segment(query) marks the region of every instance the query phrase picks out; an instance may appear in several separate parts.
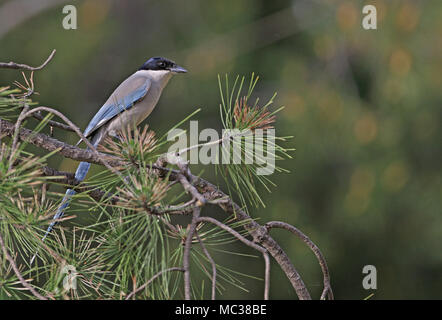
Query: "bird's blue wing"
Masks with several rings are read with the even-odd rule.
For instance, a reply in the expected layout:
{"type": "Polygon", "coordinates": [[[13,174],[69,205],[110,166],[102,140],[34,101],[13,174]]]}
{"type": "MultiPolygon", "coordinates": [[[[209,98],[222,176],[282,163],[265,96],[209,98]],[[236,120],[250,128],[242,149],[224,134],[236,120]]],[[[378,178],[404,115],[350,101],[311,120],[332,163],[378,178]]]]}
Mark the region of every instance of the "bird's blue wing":
{"type": "MultiPolygon", "coordinates": [[[[150,86],[150,80],[145,77],[135,74],[123,81],[120,85],[112,94],[108,100],[100,109],[92,119],[83,134],[87,137],[94,133],[97,129],[118,115],[119,113],[129,109],[138,101],[144,98],[149,90],[150,86]]],[[[62,217],[72,197],[75,193],[73,189],[68,189],[63,200],[45,234],[42,239],[43,242],[55,225],[57,220],[62,217]]],[[[81,162],[75,174],[75,178],[80,181],[83,181],[90,167],[90,163],[86,162],[81,162]]],[[[30,261],[31,265],[38,252],[32,257],[30,261]]]]}
{"type": "Polygon", "coordinates": [[[134,105],[134,103],[144,98],[150,87],[150,81],[145,78],[138,77],[132,78],[130,77],[117,88],[106,103],[102,106],[89,123],[84,132],[85,137],[90,136],[95,131],[120,113],[129,109],[134,105]]]}

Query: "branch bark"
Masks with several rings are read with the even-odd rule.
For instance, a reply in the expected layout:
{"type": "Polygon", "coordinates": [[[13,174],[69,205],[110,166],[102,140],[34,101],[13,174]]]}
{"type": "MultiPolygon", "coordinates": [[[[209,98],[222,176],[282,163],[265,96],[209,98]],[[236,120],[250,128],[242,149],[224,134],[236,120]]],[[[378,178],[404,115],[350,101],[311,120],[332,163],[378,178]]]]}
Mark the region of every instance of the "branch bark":
{"type": "MultiPolygon", "coordinates": [[[[79,161],[83,161],[97,164],[104,165],[103,160],[106,160],[109,165],[115,167],[126,165],[121,159],[102,153],[94,153],[89,150],[76,147],[60,141],[41,133],[36,133],[26,128],[20,128],[17,135],[19,140],[30,143],[47,151],[57,151],[61,156],[79,161]]],[[[0,133],[4,134],[12,138],[14,134],[15,127],[13,123],[3,119],[0,119],[0,133]]]]}
{"type": "Polygon", "coordinates": [[[194,209],[191,223],[188,228],[188,232],[187,232],[184,250],[183,257],[184,281],[184,286],[185,300],[191,300],[191,293],[190,270],[190,253],[192,244],[193,236],[196,231],[197,221],[199,217],[201,208],[198,206],[194,208],[194,209]]]}
{"type": "Polygon", "coordinates": [[[236,238],[245,244],[262,253],[265,261],[265,281],[264,296],[264,300],[268,300],[269,296],[270,274],[270,261],[268,255],[267,250],[259,245],[247,239],[230,227],[215,219],[210,217],[199,217],[195,222],[208,222],[213,224],[232,234],[236,238]]]}
{"type": "Polygon", "coordinates": [[[299,238],[305,243],[306,243],[313,252],[318,260],[320,266],[323,274],[323,280],[324,288],[320,298],[321,300],[325,300],[327,296],[332,300],[334,299],[333,292],[331,287],[329,270],[326,261],[319,248],[313,241],[301,231],[295,227],[287,223],[279,221],[273,221],[267,222],[264,226],[269,230],[272,228],[281,228],[289,231],[295,235],[299,238]]]}
{"type": "Polygon", "coordinates": [[[40,300],[48,300],[48,298],[40,294],[24,279],[19,270],[14,260],[10,255],[7,250],[2,237],[0,234],[0,245],[5,256],[8,261],[9,261],[14,272],[22,285],[27,289],[36,297],[40,300]]]}
{"type": "Polygon", "coordinates": [[[211,256],[199,235],[198,232],[195,232],[196,236],[203,251],[210,263],[212,267],[212,284],[211,299],[214,300],[215,300],[216,296],[216,279],[217,273],[216,264],[212,257],[211,256]]]}
{"type": "Polygon", "coordinates": [[[54,56],[56,52],[56,50],[54,49],[44,63],[37,67],[32,67],[28,65],[19,63],[12,62],[12,61],[7,63],[3,62],[0,62],[0,68],[25,70],[34,71],[35,71],[43,69],[52,59],[54,56]]]}

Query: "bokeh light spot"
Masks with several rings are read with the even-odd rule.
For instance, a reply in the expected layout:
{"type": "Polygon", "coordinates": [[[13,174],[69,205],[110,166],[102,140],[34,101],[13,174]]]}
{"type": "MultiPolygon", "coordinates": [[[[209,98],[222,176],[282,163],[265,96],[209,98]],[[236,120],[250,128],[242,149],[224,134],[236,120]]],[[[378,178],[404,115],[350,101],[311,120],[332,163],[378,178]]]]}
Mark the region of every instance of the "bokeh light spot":
{"type": "Polygon", "coordinates": [[[341,30],[346,31],[350,30],[350,29],[354,28],[357,23],[358,17],[358,11],[353,3],[349,2],[344,2],[338,8],[336,16],[337,22],[341,30]]]}
{"type": "Polygon", "coordinates": [[[377,121],[375,117],[372,113],[367,113],[358,118],[355,123],[354,128],[354,134],[357,140],[362,144],[367,144],[371,142],[376,138],[378,130],[377,121]]]}
{"type": "Polygon", "coordinates": [[[350,192],[358,196],[367,196],[372,190],[375,184],[375,176],[372,169],[362,166],[356,168],[352,175],[350,179],[350,192]]]}
{"type": "Polygon", "coordinates": [[[398,13],[396,17],[396,25],[398,28],[400,30],[408,32],[413,31],[416,27],[419,21],[420,15],[420,11],[418,7],[417,7],[413,4],[409,2],[407,2],[401,6],[398,13]]]}
{"type": "Polygon", "coordinates": [[[80,20],[79,27],[81,28],[90,29],[94,27],[100,23],[105,19],[108,14],[110,7],[110,2],[107,0],[86,0],[80,8],[79,16],[80,20]]]}
{"type": "Polygon", "coordinates": [[[328,94],[321,95],[319,102],[318,100],[318,105],[321,119],[326,122],[332,123],[338,121],[342,115],[343,111],[342,103],[340,97],[336,92],[333,91],[328,94]]]}
{"type": "Polygon", "coordinates": [[[419,115],[417,115],[414,126],[414,135],[420,140],[426,140],[432,137],[433,135],[436,131],[439,125],[438,117],[434,117],[430,112],[426,111],[422,111],[419,115]]]}
{"type": "Polygon", "coordinates": [[[410,70],[412,63],[412,58],[410,54],[410,53],[403,49],[398,49],[394,50],[390,57],[390,69],[392,73],[400,76],[404,76],[407,75],[410,70]]]}
{"type": "Polygon", "coordinates": [[[304,114],[305,110],[305,103],[303,97],[295,93],[290,93],[292,94],[288,95],[286,99],[283,100],[287,101],[283,104],[287,106],[286,107],[283,112],[287,114],[292,118],[299,118],[304,114]]]}
{"type": "Polygon", "coordinates": [[[407,182],[409,178],[409,172],[405,164],[401,161],[396,161],[387,166],[383,173],[382,180],[383,187],[387,190],[392,192],[396,192],[403,188],[407,182]]]}
{"type": "Polygon", "coordinates": [[[320,37],[315,38],[314,43],[314,49],[315,53],[320,59],[327,60],[331,59],[335,54],[336,50],[336,41],[329,36],[325,35],[320,37]]]}
{"type": "Polygon", "coordinates": [[[375,176],[372,170],[368,167],[360,166],[355,169],[350,179],[350,187],[345,199],[345,206],[351,214],[361,214],[367,209],[370,202],[370,196],[373,189],[376,181],[375,176]]]}

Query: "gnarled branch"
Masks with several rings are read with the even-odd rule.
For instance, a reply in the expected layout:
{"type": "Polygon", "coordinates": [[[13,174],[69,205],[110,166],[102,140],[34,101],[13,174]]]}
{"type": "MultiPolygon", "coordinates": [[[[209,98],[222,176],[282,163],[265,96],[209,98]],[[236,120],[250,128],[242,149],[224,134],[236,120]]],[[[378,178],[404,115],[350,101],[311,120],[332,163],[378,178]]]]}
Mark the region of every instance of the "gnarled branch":
{"type": "Polygon", "coordinates": [[[269,230],[272,228],[280,228],[288,230],[299,238],[305,243],[306,243],[313,252],[317,258],[323,274],[323,280],[324,288],[320,298],[321,300],[325,300],[327,296],[332,300],[334,298],[330,282],[330,277],[328,267],[326,261],[319,248],[313,241],[301,231],[295,227],[287,223],[279,221],[273,221],[267,222],[264,226],[269,230]]]}

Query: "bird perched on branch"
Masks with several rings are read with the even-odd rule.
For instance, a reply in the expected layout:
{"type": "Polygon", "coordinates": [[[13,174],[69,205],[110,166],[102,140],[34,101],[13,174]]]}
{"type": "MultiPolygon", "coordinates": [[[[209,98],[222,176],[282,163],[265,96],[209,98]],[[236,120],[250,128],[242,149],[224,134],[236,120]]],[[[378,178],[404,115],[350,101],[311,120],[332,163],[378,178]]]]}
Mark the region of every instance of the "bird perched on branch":
{"type": "MultiPolygon", "coordinates": [[[[92,145],[96,147],[103,141],[106,136],[116,137],[119,131],[123,130],[129,126],[136,126],[149,116],[156,105],[161,95],[162,91],[172,76],[177,73],[185,73],[188,71],[174,62],[165,58],[159,57],[153,57],[146,61],[139,69],[120,84],[91,120],[84,132],[84,136],[89,139],[92,145]]],[[[54,216],[52,221],[42,239],[44,241],[53,228],[59,218],[63,216],[65,210],[68,205],[71,198],[75,193],[73,189],[68,189],[59,208],[54,216]]],[[[78,181],[83,181],[90,167],[90,163],[86,162],[81,162],[76,170],[75,177],[78,181]]],[[[31,264],[36,257],[36,253],[31,260],[31,264]]]]}

